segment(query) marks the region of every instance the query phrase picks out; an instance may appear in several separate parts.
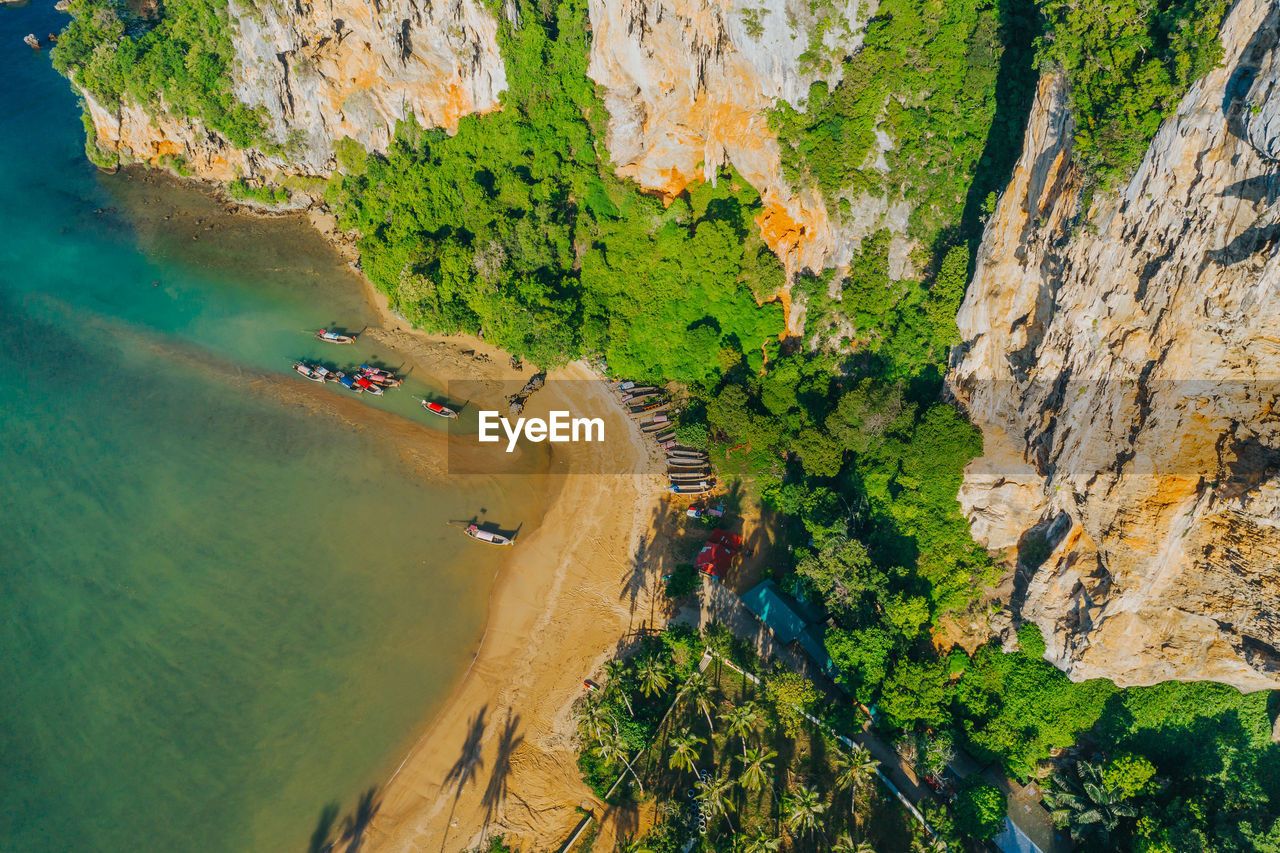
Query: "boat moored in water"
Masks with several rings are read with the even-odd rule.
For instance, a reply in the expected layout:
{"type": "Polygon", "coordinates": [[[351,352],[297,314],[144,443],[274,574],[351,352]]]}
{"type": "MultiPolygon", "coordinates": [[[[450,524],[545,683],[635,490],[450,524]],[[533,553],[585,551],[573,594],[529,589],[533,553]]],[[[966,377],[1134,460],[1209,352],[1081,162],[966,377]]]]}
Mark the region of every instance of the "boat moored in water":
{"type": "Polygon", "coordinates": [[[402,380],[396,377],[392,371],[374,367],[363,363],[360,367],[360,375],[367,379],[384,387],[389,388],[397,387],[402,384],[402,380]]]}
{"type": "Polygon", "coordinates": [[[317,365],[310,365],[304,362],[300,361],[293,364],[293,368],[297,373],[305,378],[320,383],[327,382],[331,374],[324,368],[317,365]]]}
{"type": "Polygon", "coordinates": [[[474,524],[470,524],[463,530],[467,535],[476,540],[490,544],[510,546],[514,544],[514,540],[500,534],[485,530],[474,524]]]}
{"type": "Polygon", "coordinates": [[[382,396],[384,392],[383,388],[375,384],[363,376],[357,376],[354,380],[356,386],[358,386],[361,390],[366,391],[375,396],[382,396]]]}
{"type": "Polygon", "coordinates": [[[433,401],[422,399],[421,402],[424,409],[441,417],[453,419],[458,417],[457,412],[447,407],[433,401]]]}
{"type": "Polygon", "coordinates": [[[321,329],[315,335],[316,339],[326,342],[340,344],[354,344],[357,336],[321,329]]]}
{"type": "Polygon", "coordinates": [[[362,393],[363,388],[357,384],[354,378],[340,372],[336,374],[338,382],[345,388],[357,394],[362,393]]]}

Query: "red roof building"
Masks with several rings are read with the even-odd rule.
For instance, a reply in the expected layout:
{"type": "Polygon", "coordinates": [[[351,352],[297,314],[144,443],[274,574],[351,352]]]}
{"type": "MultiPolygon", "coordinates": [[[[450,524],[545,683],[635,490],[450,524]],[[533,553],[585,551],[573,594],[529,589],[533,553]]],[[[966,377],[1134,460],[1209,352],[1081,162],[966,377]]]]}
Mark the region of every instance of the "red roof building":
{"type": "Polygon", "coordinates": [[[712,532],[704,546],[695,558],[694,565],[699,571],[722,580],[731,564],[734,555],[741,546],[741,537],[721,530],[717,530],[712,532]]]}

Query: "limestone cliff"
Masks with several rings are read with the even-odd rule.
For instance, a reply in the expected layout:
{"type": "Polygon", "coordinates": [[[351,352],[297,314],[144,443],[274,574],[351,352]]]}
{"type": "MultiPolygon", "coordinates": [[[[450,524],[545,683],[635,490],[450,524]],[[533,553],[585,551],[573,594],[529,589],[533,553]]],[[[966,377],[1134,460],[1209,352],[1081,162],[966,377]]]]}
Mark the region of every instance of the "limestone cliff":
{"type": "Polygon", "coordinates": [[[125,160],[162,166],[168,157],[184,164],[198,177],[225,183],[241,176],[261,177],[282,171],[283,164],[275,162],[259,152],[238,149],[220,134],[207,128],[201,121],[162,113],[153,114],[138,104],[124,103],[114,110],[102,105],[88,93],[82,92],[88,114],[96,132],[98,149],[118,155],[125,160]]]}
{"type": "Polygon", "coordinates": [[[233,77],[236,97],[265,116],[267,143],[262,150],[240,151],[201,122],[160,112],[154,115],[131,103],[110,110],[88,98],[86,102],[102,148],[130,159],[157,164],[164,155],[181,156],[197,176],[223,182],[239,176],[262,179],[279,173],[325,176],[333,170],[333,145],[348,136],[370,150],[385,151],[397,122],[412,114],[422,125],[455,129],[461,116],[495,109],[507,80],[496,40],[497,22],[476,0],[334,0],[250,3],[245,0],[231,0],[230,11],[236,55],[233,77]]]}
{"type": "Polygon", "coordinates": [[[455,130],[463,115],[494,110],[507,81],[496,38],[497,22],[476,0],[324,0],[252,4],[246,0],[232,0],[230,8],[236,31],[232,41],[237,54],[236,96],[250,106],[262,105],[269,117],[270,135],[285,148],[289,161],[315,175],[328,172],[333,143],[348,136],[370,150],[386,151],[397,122],[413,114],[421,125],[455,130]]]}
{"type": "MultiPolygon", "coordinates": [[[[795,193],[782,176],[778,142],[768,126],[768,111],[780,98],[801,106],[812,81],[836,82],[841,58],[857,50],[866,18],[876,6],[853,0],[816,11],[796,0],[629,0],[621,2],[592,1],[589,6],[592,41],[589,75],[601,85],[609,115],[608,147],[619,173],[654,191],[673,197],[694,180],[714,180],[717,168],[731,163],[762,195],[766,207],[758,222],[765,240],[793,269],[818,269],[847,260],[851,244],[832,226],[822,199],[808,192],[795,193]],[[807,33],[824,32],[816,43],[807,33]]],[[[231,0],[234,93],[264,116],[268,141],[260,150],[240,152],[200,122],[126,104],[116,111],[88,104],[103,149],[156,165],[165,154],[180,157],[201,177],[223,181],[236,177],[269,178],[283,174],[326,175],[332,172],[334,144],[348,136],[370,150],[385,151],[397,122],[412,114],[424,125],[455,129],[461,116],[496,109],[507,80],[497,41],[497,22],[477,0],[327,0],[290,2],[231,0]]]]}
{"type": "Polygon", "coordinates": [[[994,549],[1020,546],[1013,604],[1045,631],[1049,658],[1078,679],[1105,675],[1122,684],[1148,684],[1169,679],[1214,679],[1248,689],[1280,687],[1280,241],[1280,90],[1279,8],[1266,0],[1239,0],[1223,26],[1224,64],[1194,86],[1157,135],[1133,178],[1118,191],[1099,195],[1089,212],[1078,211],[1080,178],[1071,162],[1072,126],[1064,83],[1056,76],[1042,80],[1017,172],[986,229],[975,276],[957,320],[965,341],[954,355],[950,386],[984,433],[984,456],[970,465],[960,497],[976,537],[994,549]]]}
{"type": "MultiPolygon", "coordinates": [[[[793,270],[828,266],[838,240],[821,199],[809,193],[794,193],[782,176],[778,141],[768,126],[767,111],[781,98],[799,106],[813,81],[825,75],[806,69],[802,55],[813,48],[806,33],[812,23],[809,4],[786,0],[591,0],[592,50],[588,75],[602,86],[609,115],[608,148],[620,174],[647,188],[673,197],[695,180],[714,180],[717,168],[731,164],[760,192],[766,208],[759,220],[763,238],[793,270]]],[[[819,50],[838,56],[855,51],[860,42],[868,6],[849,0],[832,16],[841,26],[829,27],[819,50]]]]}

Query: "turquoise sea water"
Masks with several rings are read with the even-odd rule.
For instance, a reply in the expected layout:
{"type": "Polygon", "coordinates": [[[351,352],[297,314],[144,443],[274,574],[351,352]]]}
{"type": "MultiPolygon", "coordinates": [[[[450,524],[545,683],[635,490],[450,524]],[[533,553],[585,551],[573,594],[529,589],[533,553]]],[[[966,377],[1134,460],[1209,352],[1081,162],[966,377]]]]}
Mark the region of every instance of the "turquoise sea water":
{"type": "MultiPolygon", "coordinates": [[[[59,30],[64,21],[46,0],[0,13],[0,439],[0,851],[301,851],[329,803],[349,813],[360,793],[386,778],[428,714],[463,670],[480,639],[489,589],[503,552],[475,545],[443,522],[479,514],[530,530],[541,495],[521,478],[434,480],[402,451],[430,425],[408,392],[375,404],[400,416],[359,417],[367,403],[351,400],[342,418],[313,402],[336,388],[315,388],[287,372],[290,358],[329,352],[300,331],[331,323],[360,327],[371,316],[343,263],[301,223],[228,217],[199,195],[142,176],[101,176],[84,160],[78,107],[65,82],[19,39],[59,30]]],[[[360,346],[341,359],[395,358],[360,346]]]]}

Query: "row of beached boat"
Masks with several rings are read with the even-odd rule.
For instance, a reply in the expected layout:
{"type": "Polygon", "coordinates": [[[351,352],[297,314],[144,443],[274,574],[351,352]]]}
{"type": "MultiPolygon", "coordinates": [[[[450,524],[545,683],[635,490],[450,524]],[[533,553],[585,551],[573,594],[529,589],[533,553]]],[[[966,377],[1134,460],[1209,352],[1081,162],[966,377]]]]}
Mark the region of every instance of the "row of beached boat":
{"type": "Polygon", "coordinates": [[[391,371],[362,363],[359,368],[350,374],[343,371],[333,371],[321,365],[300,360],[293,364],[293,370],[305,378],[318,383],[334,382],[357,394],[367,392],[375,396],[382,396],[386,390],[397,387],[403,382],[391,371]]]}
{"type": "MultiPolygon", "coordinates": [[[[319,383],[333,382],[356,394],[368,393],[374,396],[383,396],[386,391],[400,386],[404,382],[393,371],[367,364],[361,364],[358,369],[349,374],[344,371],[331,370],[319,364],[300,360],[292,364],[295,372],[307,379],[319,383]]],[[[456,419],[458,416],[456,411],[435,401],[419,398],[424,409],[430,413],[448,419],[456,419]]]]}
{"type": "Polygon", "coordinates": [[[716,487],[716,482],[707,453],[696,449],[682,447],[677,445],[666,449],[667,473],[670,484],[669,490],[678,494],[701,494],[712,491],[716,487]]]}
{"type": "Polygon", "coordinates": [[[642,433],[653,438],[666,455],[669,491],[675,494],[688,495],[705,494],[715,489],[716,482],[708,456],[705,451],[680,446],[676,439],[670,407],[671,403],[664,390],[655,386],[643,386],[631,381],[622,381],[615,386],[622,403],[633,417],[648,415],[648,419],[640,422],[639,428],[642,433]]]}

